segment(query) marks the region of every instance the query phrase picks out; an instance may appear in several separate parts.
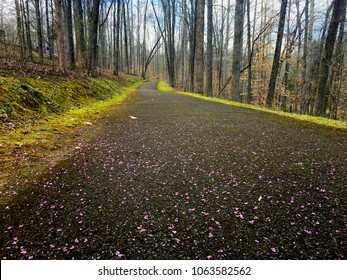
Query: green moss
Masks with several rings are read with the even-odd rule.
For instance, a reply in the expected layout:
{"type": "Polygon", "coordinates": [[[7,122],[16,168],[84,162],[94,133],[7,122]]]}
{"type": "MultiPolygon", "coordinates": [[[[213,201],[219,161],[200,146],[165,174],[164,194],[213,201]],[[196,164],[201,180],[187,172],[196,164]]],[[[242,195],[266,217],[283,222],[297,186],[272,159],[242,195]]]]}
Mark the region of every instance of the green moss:
{"type": "Polygon", "coordinates": [[[164,92],[175,92],[175,89],[170,86],[170,85],[163,81],[160,81],[157,86],[157,89],[164,92]]]}
{"type": "Polygon", "coordinates": [[[346,122],[334,120],[326,118],[313,116],[290,113],[272,109],[265,108],[253,105],[227,100],[222,99],[213,97],[209,97],[194,93],[176,91],[165,82],[164,81],[160,81],[157,86],[158,90],[166,92],[171,92],[205,100],[210,101],[221,103],[226,105],[233,106],[241,107],[265,112],[279,115],[291,118],[302,121],[314,123],[320,125],[331,127],[339,129],[347,129],[347,124],[346,122]]]}
{"type": "Polygon", "coordinates": [[[25,172],[25,168],[32,169],[34,162],[40,162],[38,169],[44,166],[43,162],[54,152],[54,156],[57,160],[65,154],[69,145],[75,147],[74,141],[79,133],[74,133],[85,125],[93,125],[95,119],[106,115],[109,110],[114,110],[116,105],[126,100],[131,92],[145,81],[135,77],[116,79],[88,79],[82,80],[68,79],[53,83],[48,81],[29,79],[18,79],[1,77],[0,92],[0,112],[3,116],[0,120],[0,142],[0,165],[2,169],[3,180],[6,182],[8,174],[15,168],[19,172],[25,172]],[[15,129],[8,129],[4,123],[8,121],[15,124],[15,129]],[[25,161],[18,157],[18,153],[25,155],[25,161]]]}
{"type": "Polygon", "coordinates": [[[30,118],[38,118],[53,114],[65,112],[74,107],[80,108],[97,101],[109,99],[122,93],[124,88],[134,84],[143,82],[140,78],[134,77],[117,79],[67,79],[56,82],[44,81],[44,80],[28,78],[19,79],[2,77],[0,87],[0,111],[8,114],[9,119],[16,121],[21,121],[30,118]]]}

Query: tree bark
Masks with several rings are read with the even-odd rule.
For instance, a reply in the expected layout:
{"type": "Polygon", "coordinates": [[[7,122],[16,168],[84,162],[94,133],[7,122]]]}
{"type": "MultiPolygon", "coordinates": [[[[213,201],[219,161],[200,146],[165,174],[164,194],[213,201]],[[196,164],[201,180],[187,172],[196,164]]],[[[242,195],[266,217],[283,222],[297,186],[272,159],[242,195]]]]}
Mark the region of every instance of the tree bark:
{"type": "Polygon", "coordinates": [[[249,66],[248,70],[247,89],[247,103],[250,104],[251,104],[252,100],[252,81],[253,77],[252,68],[252,58],[253,54],[251,28],[251,17],[250,12],[251,14],[250,4],[250,0],[246,0],[247,2],[247,38],[248,44],[247,42],[248,48],[248,60],[249,66]]]}
{"type": "Polygon", "coordinates": [[[282,81],[282,83],[284,87],[284,92],[280,95],[279,96],[279,102],[281,110],[286,111],[287,111],[287,107],[288,93],[289,89],[288,88],[288,81],[289,73],[291,65],[290,60],[294,49],[294,45],[296,33],[291,36],[289,36],[290,32],[291,18],[291,13],[292,1],[290,0],[289,3],[287,21],[287,34],[286,38],[285,55],[285,60],[284,73],[282,81]]]}
{"type": "Polygon", "coordinates": [[[165,51],[166,65],[168,76],[170,86],[175,87],[176,85],[176,63],[175,40],[175,36],[176,14],[176,0],[167,1],[169,0],[161,0],[164,16],[164,27],[162,28],[154,5],[153,0],[151,0],[152,6],[161,35],[164,41],[165,51]]]}
{"type": "Polygon", "coordinates": [[[301,64],[302,54],[302,29],[301,25],[300,6],[300,1],[296,1],[297,17],[297,23],[296,27],[298,31],[298,42],[297,46],[296,65],[296,71],[294,85],[294,105],[293,112],[297,113],[298,112],[299,102],[299,96],[301,92],[302,86],[302,81],[301,83],[302,77],[301,72],[301,68],[302,62],[301,64]]]}
{"type": "Polygon", "coordinates": [[[144,25],[143,30],[143,36],[142,53],[142,59],[141,57],[142,65],[142,77],[145,78],[146,74],[146,68],[147,70],[146,63],[146,37],[147,19],[147,14],[148,4],[148,0],[146,0],[146,2],[144,14],[143,25],[144,25]]]}
{"type": "MultiPolygon", "coordinates": [[[[227,4],[227,8],[226,25],[225,38],[223,50],[223,57],[229,57],[229,47],[230,39],[231,21],[231,2],[232,1],[228,0],[227,4]]],[[[223,68],[222,68],[224,73],[223,78],[223,83],[225,83],[227,78],[228,68],[228,61],[229,60],[225,59],[223,61],[223,68]]]]}
{"type": "Polygon", "coordinates": [[[194,91],[198,93],[202,93],[204,89],[204,32],[205,4],[205,0],[196,0],[196,24],[195,33],[196,31],[195,50],[194,70],[195,86],[194,91]]]}
{"type": "Polygon", "coordinates": [[[183,20],[182,25],[182,37],[181,56],[181,65],[182,69],[181,74],[182,78],[181,83],[184,89],[186,89],[187,85],[187,56],[188,36],[188,13],[187,0],[183,0],[182,7],[183,20]]]}
{"type": "Polygon", "coordinates": [[[37,29],[37,38],[38,44],[37,48],[39,57],[39,63],[42,64],[43,64],[44,60],[43,45],[43,36],[41,18],[40,2],[39,0],[35,0],[34,4],[35,4],[36,21],[37,29]]]}
{"type": "Polygon", "coordinates": [[[224,4],[223,0],[222,0],[221,5],[222,3],[221,19],[221,23],[219,33],[219,38],[220,36],[218,47],[218,55],[217,53],[218,59],[218,63],[217,61],[216,66],[218,73],[218,92],[220,92],[222,86],[223,80],[222,82],[223,72],[223,67],[224,63],[223,59],[224,55],[224,39],[225,29],[224,31],[225,23],[224,4]]]}
{"type": "Polygon", "coordinates": [[[213,95],[212,80],[213,68],[212,70],[213,54],[212,38],[213,28],[213,1],[211,0],[207,0],[207,44],[206,71],[206,93],[209,97],[213,95]]]}
{"type": "Polygon", "coordinates": [[[318,95],[317,91],[319,80],[319,73],[321,66],[322,61],[321,56],[323,52],[324,47],[326,38],[327,29],[330,17],[330,15],[332,11],[334,6],[334,2],[331,2],[331,3],[327,10],[324,23],[323,25],[322,34],[320,40],[318,49],[316,52],[318,55],[315,56],[315,61],[314,65],[315,65],[313,70],[315,78],[315,82],[312,87],[312,89],[313,93],[311,93],[310,106],[310,114],[313,115],[315,114],[315,105],[317,102],[318,95]]]}
{"type": "Polygon", "coordinates": [[[17,31],[17,35],[19,40],[20,50],[20,60],[23,61],[24,61],[25,55],[24,43],[23,28],[21,17],[21,11],[20,6],[18,0],[15,0],[16,15],[17,31]]]}
{"type": "Polygon", "coordinates": [[[98,28],[99,18],[100,4],[100,0],[94,0],[91,16],[91,25],[89,34],[90,42],[89,41],[90,49],[90,62],[89,71],[92,77],[96,77],[98,75],[97,71],[98,55],[98,28]]]}
{"type": "Polygon", "coordinates": [[[81,0],[73,0],[74,20],[75,31],[76,37],[76,47],[77,59],[77,63],[84,68],[87,68],[87,52],[85,36],[84,25],[85,19],[84,21],[83,13],[82,4],[81,0]]]}
{"type": "Polygon", "coordinates": [[[338,28],[342,14],[346,12],[343,9],[346,0],[334,0],[332,17],[330,22],[327,36],[323,53],[319,75],[319,79],[317,100],[316,111],[316,115],[325,117],[326,115],[327,104],[330,91],[329,82],[329,76],[335,44],[336,41],[338,28]]]}
{"type": "Polygon", "coordinates": [[[345,28],[344,28],[346,20],[346,9],[347,1],[345,0],[342,9],[345,12],[342,12],[340,20],[339,32],[338,36],[333,60],[334,60],[332,67],[331,83],[331,87],[332,91],[330,103],[331,108],[329,113],[330,113],[329,117],[334,119],[338,119],[338,113],[341,96],[341,92],[343,80],[344,75],[346,74],[344,70],[345,68],[346,44],[344,43],[345,37],[345,28]]]}
{"type": "Polygon", "coordinates": [[[47,37],[48,45],[46,50],[46,55],[49,55],[50,58],[53,59],[53,39],[52,37],[50,24],[49,17],[49,11],[48,0],[45,0],[45,5],[46,17],[46,21],[47,37]],[[48,50],[48,53],[47,52],[48,50]]]}
{"type": "Polygon", "coordinates": [[[313,50],[313,35],[314,13],[314,0],[306,0],[306,5],[305,18],[307,18],[305,26],[305,33],[308,35],[305,35],[305,45],[304,50],[305,48],[304,54],[306,63],[306,67],[304,75],[303,96],[301,106],[301,114],[305,114],[308,113],[309,105],[309,93],[313,76],[314,59],[313,50]]]}
{"type": "Polygon", "coordinates": [[[236,0],[235,12],[234,31],[233,53],[232,58],[232,96],[234,100],[240,102],[241,100],[240,78],[241,64],[241,60],[243,56],[243,36],[244,14],[244,0],[236,0]]]}
{"type": "Polygon", "coordinates": [[[74,70],[76,68],[75,59],[74,42],[73,37],[73,33],[72,14],[72,0],[67,0],[67,16],[66,14],[67,20],[67,24],[68,44],[69,64],[69,66],[70,70],[74,70]]]}
{"type": "Polygon", "coordinates": [[[121,0],[118,0],[117,3],[117,15],[115,15],[116,12],[114,11],[114,26],[115,34],[114,39],[115,37],[114,48],[114,74],[115,76],[119,76],[120,62],[120,22],[121,4],[121,0]]]}
{"type": "Polygon", "coordinates": [[[62,0],[54,0],[55,6],[56,24],[57,28],[58,42],[58,51],[59,71],[60,71],[65,74],[67,73],[67,68],[65,50],[64,30],[63,28],[62,7],[62,0]]]}
{"type": "Polygon", "coordinates": [[[190,14],[190,19],[189,40],[189,91],[193,92],[194,90],[195,83],[194,79],[195,73],[194,74],[195,68],[194,70],[195,56],[196,36],[196,11],[195,13],[196,7],[196,0],[190,0],[191,11],[190,14]]]}
{"type": "Polygon", "coordinates": [[[25,26],[26,45],[29,61],[33,61],[33,55],[32,40],[31,36],[30,19],[29,0],[26,0],[25,7],[23,2],[22,4],[23,10],[23,14],[25,26]]]}
{"type": "Polygon", "coordinates": [[[268,94],[266,100],[266,105],[268,108],[272,108],[272,103],[273,103],[276,85],[277,76],[279,68],[280,59],[282,42],[284,30],[285,21],[287,5],[288,0],[282,0],[281,5],[280,13],[280,17],[277,36],[275,52],[273,62],[272,68],[269,85],[268,94]]]}

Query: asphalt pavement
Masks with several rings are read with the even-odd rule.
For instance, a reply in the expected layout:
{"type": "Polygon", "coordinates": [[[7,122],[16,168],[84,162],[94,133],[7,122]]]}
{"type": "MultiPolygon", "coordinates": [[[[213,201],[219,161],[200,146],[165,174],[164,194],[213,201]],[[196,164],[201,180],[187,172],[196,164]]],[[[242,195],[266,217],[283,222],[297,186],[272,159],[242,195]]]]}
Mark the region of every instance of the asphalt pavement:
{"type": "Polygon", "coordinates": [[[106,117],[94,122],[88,129],[93,129],[94,134],[81,149],[43,174],[22,183],[29,186],[1,210],[1,259],[347,259],[347,132],[298,121],[272,114],[210,102],[182,95],[156,91],[156,82],[148,82],[138,89],[131,99],[106,117]]]}

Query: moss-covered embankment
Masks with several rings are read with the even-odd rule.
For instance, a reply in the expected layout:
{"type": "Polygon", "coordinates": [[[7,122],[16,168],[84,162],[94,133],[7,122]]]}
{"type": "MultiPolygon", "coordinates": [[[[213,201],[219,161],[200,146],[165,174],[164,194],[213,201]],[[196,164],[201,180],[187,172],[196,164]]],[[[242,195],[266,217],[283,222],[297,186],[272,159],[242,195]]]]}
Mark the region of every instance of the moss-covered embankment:
{"type": "Polygon", "coordinates": [[[72,150],[78,148],[85,135],[85,131],[92,130],[84,128],[94,125],[93,121],[128,98],[130,92],[142,84],[143,80],[137,77],[107,78],[94,79],[88,78],[81,79],[67,78],[57,78],[52,81],[40,79],[4,77],[0,77],[0,188],[6,185],[9,174],[31,172],[43,164],[47,160],[59,160],[72,150]]]}

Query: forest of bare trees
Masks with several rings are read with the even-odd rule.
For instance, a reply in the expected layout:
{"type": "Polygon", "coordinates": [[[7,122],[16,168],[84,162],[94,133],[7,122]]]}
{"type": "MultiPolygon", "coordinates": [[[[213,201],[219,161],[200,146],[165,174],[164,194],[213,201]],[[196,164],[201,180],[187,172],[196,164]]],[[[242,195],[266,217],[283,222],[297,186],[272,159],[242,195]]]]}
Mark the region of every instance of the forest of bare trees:
{"type": "Polygon", "coordinates": [[[95,78],[103,71],[109,71],[117,76],[123,73],[157,79],[165,79],[175,88],[296,113],[308,114],[346,120],[347,114],[346,0],[329,0],[325,1],[305,0],[120,0],[0,0],[0,59],[16,59],[22,63],[33,62],[48,65],[54,69],[67,74],[72,71],[84,71],[95,78]]]}

